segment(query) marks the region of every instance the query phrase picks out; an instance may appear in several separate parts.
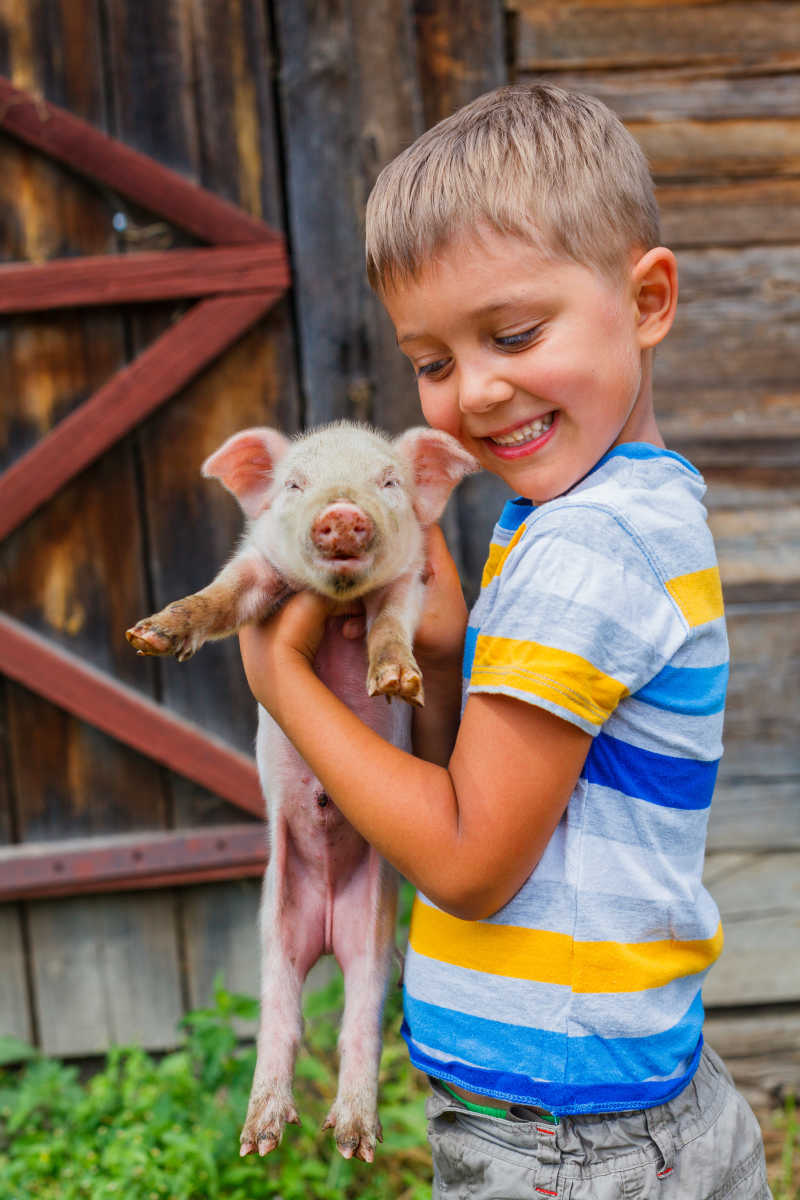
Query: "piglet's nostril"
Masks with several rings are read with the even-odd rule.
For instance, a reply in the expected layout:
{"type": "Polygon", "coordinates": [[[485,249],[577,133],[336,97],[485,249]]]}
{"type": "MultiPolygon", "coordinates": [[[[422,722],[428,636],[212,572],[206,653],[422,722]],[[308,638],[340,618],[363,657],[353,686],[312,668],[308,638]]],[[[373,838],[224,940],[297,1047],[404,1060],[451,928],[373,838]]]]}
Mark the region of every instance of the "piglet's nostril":
{"type": "Polygon", "coordinates": [[[368,547],[374,536],[374,525],[369,516],[359,507],[349,502],[337,501],[327,507],[320,513],[312,524],[311,537],[316,548],[327,557],[352,557],[361,553],[368,547]]]}

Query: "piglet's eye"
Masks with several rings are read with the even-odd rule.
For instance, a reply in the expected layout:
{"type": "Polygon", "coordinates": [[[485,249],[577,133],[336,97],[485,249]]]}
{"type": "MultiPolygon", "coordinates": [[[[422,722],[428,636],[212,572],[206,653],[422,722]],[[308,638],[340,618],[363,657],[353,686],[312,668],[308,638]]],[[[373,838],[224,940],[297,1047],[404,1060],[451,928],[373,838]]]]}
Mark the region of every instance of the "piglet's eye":
{"type": "Polygon", "coordinates": [[[301,491],[302,489],[301,485],[295,480],[290,479],[285,482],[284,486],[286,490],[296,490],[301,491]]]}
{"type": "Polygon", "coordinates": [[[399,486],[399,479],[392,477],[390,477],[383,481],[383,487],[395,487],[399,486]]]}

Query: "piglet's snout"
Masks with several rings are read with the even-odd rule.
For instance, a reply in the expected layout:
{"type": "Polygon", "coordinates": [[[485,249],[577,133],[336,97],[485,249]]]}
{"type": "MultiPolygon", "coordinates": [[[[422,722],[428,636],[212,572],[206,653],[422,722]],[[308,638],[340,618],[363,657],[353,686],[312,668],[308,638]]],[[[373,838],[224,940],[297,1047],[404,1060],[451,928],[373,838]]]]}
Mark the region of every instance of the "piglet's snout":
{"type": "Polygon", "coordinates": [[[357,557],[369,548],[375,534],[375,528],[372,520],[359,506],[341,499],[329,505],[317,516],[312,525],[311,538],[316,549],[326,558],[357,557]]]}

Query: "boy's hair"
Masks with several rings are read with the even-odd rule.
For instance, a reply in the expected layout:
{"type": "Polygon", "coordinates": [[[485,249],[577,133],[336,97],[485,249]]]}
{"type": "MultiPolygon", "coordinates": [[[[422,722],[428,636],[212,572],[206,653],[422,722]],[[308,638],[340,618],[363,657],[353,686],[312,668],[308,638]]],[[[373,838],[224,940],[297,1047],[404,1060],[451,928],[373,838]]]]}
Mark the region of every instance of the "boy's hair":
{"type": "Polygon", "coordinates": [[[660,243],[659,217],[650,173],[643,151],[613,112],[598,99],[545,84],[514,84],[485,94],[431,128],[383,169],[369,197],[366,214],[367,274],[376,292],[416,276],[456,234],[486,224],[502,233],[519,236],[551,255],[563,255],[614,276],[622,269],[634,247],[645,251],[660,243]]]}

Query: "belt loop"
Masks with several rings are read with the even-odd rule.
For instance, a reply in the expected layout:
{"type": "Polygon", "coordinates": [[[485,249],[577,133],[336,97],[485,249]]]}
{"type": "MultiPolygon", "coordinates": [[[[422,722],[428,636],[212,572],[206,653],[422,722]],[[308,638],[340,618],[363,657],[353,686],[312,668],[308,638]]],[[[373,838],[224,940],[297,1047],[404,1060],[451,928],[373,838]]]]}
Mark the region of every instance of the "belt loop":
{"type": "Polygon", "coordinates": [[[675,1149],[675,1143],[672,1130],[661,1114],[661,1105],[644,1110],[645,1120],[649,1135],[656,1146],[661,1157],[661,1164],[656,1169],[657,1178],[662,1179],[670,1175],[674,1169],[675,1149]]]}
{"type": "Polygon", "coordinates": [[[536,1200],[564,1200],[567,1189],[563,1185],[564,1181],[560,1178],[561,1152],[558,1142],[557,1128],[543,1126],[537,1128],[538,1135],[537,1160],[533,1190],[536,1200]]]}

